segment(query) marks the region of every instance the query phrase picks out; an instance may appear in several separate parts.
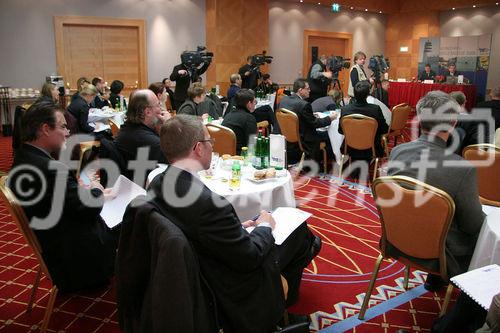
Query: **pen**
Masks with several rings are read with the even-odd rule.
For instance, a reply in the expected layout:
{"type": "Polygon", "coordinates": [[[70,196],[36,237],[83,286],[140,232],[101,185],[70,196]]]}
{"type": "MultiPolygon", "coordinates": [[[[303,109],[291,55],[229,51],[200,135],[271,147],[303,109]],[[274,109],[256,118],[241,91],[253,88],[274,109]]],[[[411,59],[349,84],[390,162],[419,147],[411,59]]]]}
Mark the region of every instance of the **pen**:
{"type": "MultiPolygon", "coordinates": [[[[252,221],[256,221],[260,216],[260,214],[258,214],[251,219],[252,221]]],[[[272,211],[268,211],[268,213],[272,214],[272,211]]]]}

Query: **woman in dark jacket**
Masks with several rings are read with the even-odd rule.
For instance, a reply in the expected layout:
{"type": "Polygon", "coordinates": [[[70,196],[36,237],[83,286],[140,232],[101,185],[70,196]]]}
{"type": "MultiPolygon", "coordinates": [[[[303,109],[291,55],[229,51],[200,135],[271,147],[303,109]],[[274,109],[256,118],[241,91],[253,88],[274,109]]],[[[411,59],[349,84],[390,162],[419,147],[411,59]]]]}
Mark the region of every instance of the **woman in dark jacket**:
{"type": "Polygon", "coordinates": [[[77,133],[94,133],[94,128],[88,124],[88,119],[90,104],[94,99],[97,94],[97,90],[95,86],[91,85],[88,85],[80,91],[79,95],[74,99],[68,107],[67,111],[75,118],[77,125],[77,133]]]}
{"type": "Polygon", "coordinates": [[[111,104],[111,108],[115,109],[117,104],[121,101],[123,101],[123,109],[126,110],[127,108],[126,101],[124,97],[120,94],[124,87],[124,83],[123,82],[118,80],[114,80],[111,84],[110,89],[111,91],[109,101],[111,104]]]}

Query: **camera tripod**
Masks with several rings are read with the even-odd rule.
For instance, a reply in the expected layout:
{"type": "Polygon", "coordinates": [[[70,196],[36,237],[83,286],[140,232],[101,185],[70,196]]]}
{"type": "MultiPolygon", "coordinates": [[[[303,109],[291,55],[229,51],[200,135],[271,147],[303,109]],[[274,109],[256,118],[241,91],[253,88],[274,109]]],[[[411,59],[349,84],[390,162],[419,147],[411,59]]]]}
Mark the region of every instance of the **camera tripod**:
{"type": "Polygon", "coordinates": [[[332,77],[331,89],[335,89],[337,87],[340,94],[341,100],[341,105],[344,106],[345,106],[343,90],[342,89],[341,84],[338,78],[338,72],[337,75],[334,77],[332,77]]]}

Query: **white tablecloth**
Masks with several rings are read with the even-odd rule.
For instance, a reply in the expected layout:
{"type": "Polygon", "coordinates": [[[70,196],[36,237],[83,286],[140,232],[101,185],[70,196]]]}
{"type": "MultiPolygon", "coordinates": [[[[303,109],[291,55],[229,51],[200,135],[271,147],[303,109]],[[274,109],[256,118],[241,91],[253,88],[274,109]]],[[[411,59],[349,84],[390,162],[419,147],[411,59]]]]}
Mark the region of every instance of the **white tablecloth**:
{"type": "MultiPolygon", "coordinates": [[[[250,219],[257,215],[262,210],[266,210],[271,211],[279,207],[296,207],[292,178],[287,170],[282,170],[284,176],[256,183],[248,179],[253,176],[254,168],[245,166],[242,170],[242,177],[240,189],[236,190],[229,189],[229,182],[221,179],[229,179],[231,172],[218,168],[215,174],[211,179],[207,178],[202,175],[200,177],[204,184],[214,192],[226,198],[233,206],[240,220],[243,221],[250,219]]],[[[148,184],[153,180],[155,176],[161,173],[166,169],[167,165],[162,165],[148,174],[148,184]]]]}
{"type": "MultiPolygon", "coordinates": [[[[341,156],[342,156],[341,151],[341,146],[344,140],[344,136],[338,132],[340,113],[340,109],[335,111],[337,114],[337,118],[333,120],[329,126],[325,128],[319,129],[317,130],[322,131],[327,130],[328,134],[331,144],[332,150],[335,156],[336,161],[340,166],[341,156]]],[[[315,114],[320,117],[324,117],[328,116],[329,112],[316,113],[315,114]]]]}
{"type": "Polygon", "coordinates": [[[274,110],[274,106],[276,97],[276,93],[274,93],[269,95],[268,94],[268,98],[257,98],[257,102],[256,107],[257,108],[268,105],[269,106],[274,110]]]}
{"type": "Polygon", "coordinates": [[[470,270],[493,264],[500,264],[500,208],[496,207],[491,209],[491,211],[487,216],[479,235],[469,269],[470,270]]]}

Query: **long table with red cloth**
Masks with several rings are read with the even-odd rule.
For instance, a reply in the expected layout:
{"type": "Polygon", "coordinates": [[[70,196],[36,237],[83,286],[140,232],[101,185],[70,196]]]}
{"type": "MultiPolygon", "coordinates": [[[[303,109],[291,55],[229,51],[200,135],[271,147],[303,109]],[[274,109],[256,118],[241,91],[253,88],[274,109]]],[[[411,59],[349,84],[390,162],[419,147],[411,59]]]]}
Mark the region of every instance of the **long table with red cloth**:
{"type": "Polygon", "coordinates": [[[459,85],[443,84],[427,84],[416,82],[391,82],[389,88],[389,103],[391,107],[403,103],[408,103],[410,106],[415,107],[419,99],[430,91],[440,90],[448,93],[454,91],[461,91],[465,94],[467,99],[466,103],[466,107],[469,111],[475,106],[476,92],[476,85],[467,85],[463,84],[459,85]]]}

